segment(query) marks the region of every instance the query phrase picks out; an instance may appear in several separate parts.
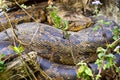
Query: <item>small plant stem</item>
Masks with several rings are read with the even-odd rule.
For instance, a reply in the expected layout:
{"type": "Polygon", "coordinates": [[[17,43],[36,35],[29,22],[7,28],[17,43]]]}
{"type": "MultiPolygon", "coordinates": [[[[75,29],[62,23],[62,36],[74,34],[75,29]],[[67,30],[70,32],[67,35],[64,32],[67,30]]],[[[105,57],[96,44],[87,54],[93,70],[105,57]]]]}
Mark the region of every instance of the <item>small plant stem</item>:
{"type": "Polygon", "coordinates": [[[120,44],[120,38],[119,38],[113,42],[110,46],[110,47],[112,50],[115,49],[116,46],[120,44]]]}
{"type": "Polygon", "coordinates": [[[21,7],[17,1],[15,0],[15,2],[24,12],[36,22],[38,22],[35,18],[28,13],[25,9],[21,7]]]}
{"type": "Polygon", "coordinates": [[[39,29],[40,28],[40,31],[41,33],[44,32],[44,28],[41,28],[43,27],[39,27],[38,21],[28,13],[25,9],[20,6],[16,0],[15,1],[15,2],[26,14],[36,22],[38,27],[34,33],[33,37],[32,37],[30,42],[28,42],[30,43],[26,45],[29,45],[33,42],[34,38],[37,33],[39,29]]]}
{"type": "Polygon", "coordinates": [[[76,64],[76,61],[73,54],[75,54],[73,52],[73,48],[72,44],[70,40],[70,36],[68,39],[68,41],[70,48],[70,52],[73,59],[74,64],[76,64]]]}
{"type": "MultiPolygon", "coordinates": [[[[120,42],[120,38],[118,39],[111,44],[109,48],[108,46],[104,54],[108,54],[110,50],[111,52],[111,48],[113,51],[114,49],[120,42]]],[[[99,68],[99,73],[98,74],[100,75],[102,71],[104,64],[104,60],[105,60],[103,56],[102,63],[102,64],[99,68]]]]}
{"type": "Polygon", "coordinates": [[[14,75],[7,79],[7,80],[11,80],[13,78],[17,76],[21,76],[20,77],[25,79],[26,80],[28,79],[23,76],[19,74],[15,74],[17,75],[14,75]]]}
{"type": "Polygon", "coordinates": [[[20,59],[23,65],[24,69],[26,73],[30,79],[31,80],[32,80],[32,79],[29,74],[26,67],[25,63],[22,58],[22,57],[21,53],[19,59],[20,59]]]}
{"type": "MultiPolygon", "coordinates": [[[[4,10],[4,13],[9,23],[12,30],[12,32],[14,36],[13,40],[14,40],[15,43],[15,40],[16,40],[21,44],[28,45],[30,45],[22,42],[18,39],[13,27],[9,18],[6,12],[4,10]],[[14,39],[14,38],[15,38],[15,39],[14,39]]],[[[14,44],[14,45],[15,45],[16,44],[14,44]]]]}
{"type": "MultiPolygon", "coordinates": [[[[100,75],[103,69],[104,63],[104,58],[103,56],[102,63],[102,64],[99,68],[98,76],[99,75],[100,75]]],[[[98,80],[100,79],[95,79],[98,80]]]]}
{"type": "Polygon", "coordinates": [[[46,79],[47,76],[47,79],[52,80],[51,77],[50,77],[43,71],[42,70],[36,62],[27,54],[26,54],[29,58],[31,60],[32,64],[34,64],[41,73],[46,79]]]}
{"type": "Polygon", "coordinates": [[[71,44],[70,39],[68,41],[69,43],[71,56],[72,56],[74,64],[76,64],[76,61],[73,54],[75,54],[73,52],[73,48],[71,44]]]}
{"type": "Polygon", "coordinates": [[[103,27],[103,23],[101,24],[102,32],[103,36],[106,42],[106,44],[109,44],[109,41],[107,40],[107,36],[105,32],[103,27]]]}

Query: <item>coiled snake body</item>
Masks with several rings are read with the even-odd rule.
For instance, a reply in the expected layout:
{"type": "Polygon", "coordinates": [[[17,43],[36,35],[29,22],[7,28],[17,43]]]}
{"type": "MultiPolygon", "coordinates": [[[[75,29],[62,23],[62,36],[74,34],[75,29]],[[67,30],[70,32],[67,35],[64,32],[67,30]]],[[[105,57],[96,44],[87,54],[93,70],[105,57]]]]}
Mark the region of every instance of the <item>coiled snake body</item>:
{"type": "MultiPolygon", "coordinates": [[[[32,38],[32,43],[28,46],[24,45],[26,49],[38,52],[38,54],[36,55],[43,57],[38,60],[39,64],[41,64],[41,68],[54,79],[56,78],[59,79],[59,78],[65,80],[76,80],[76,67],[74,66],[63,66],[63,64],[68,65],[73,65],[77,63],[82,60],[86,62],[91,62],[96,60],[97,58],[96,50],[99,46],[103,47],[107,46],[104,44],[106,43],[106,39],[109,41],[111,42],[112,40],[113,32],[112,34],[113,27],[117,25],[116,23],[110,20],[107,20],[103,18],[105,22],[106,21],[110,21],[110,25],[103,25],[103,27],[101,27],[96,31],[93,30],[94,27],[100,25],[96,19],[96,23],[95,25],[77,32],[72,32],[68,31],[68,32],[70,35],[70,45],[68,40],[63,38],[62,30],[60,30],[54,27],[47,25],[39,23],[31,22],[33,23],[24,23],[17,26],[17,30],[16,28],[15,31],[18,37],[18,39],[25,43],[29,43],[31,40],[32,38]],[[105,39],[103,36],[103,30],[107,38],[105,39]],[[73,53],[73,57],[71,54],[71,49],[73,53]],[[45,60],[48,59],[49,59],[49,61],[45,60]],[[74,60],[73,58],[74,56],[74,60]],[[60,64],[62,65],[59,65],[60,64]]],[[[4,31],[0,33],[0,41],[4,41],[14,37],[12,31],[12,29],[8,29],[6,30],[8,34],[7,35],[4,31]],[[9,37],[8,36],[9,34],[9,37]]]]}
{"type": "MultiPolygon", "coordinates": [[[[97,56],[96,51],[95,51],[99,46],[104,47],[106,42],[106,40],[103,36],[103,32],[104,30],[104,34],[107,36],[107,40],[111,42],[112,40],[113,33],[112,32],[113,28],[116,24],[112,21],[108,21],[110,22],[110,25],[105,25],[101,28],[100,28],[96,31],[93,30],[93,26],[86,29],[84,29],[78,32],[68,32],[70,35],[70,45],[68,40],[63,38],[62,30],[57,29],[53,27],[44,24],[38,23],[38,24],[34,22],[32,23],[27,23],[21,24],[17,26],[17,30],[15,30],[18,37],[21,41],[25,43],[29,43],[31,40],[33,38],[32,43],[30,46],[26,46],[29,50],[33,50],[38,52],[38,55],[48,59],[50,59],[54,62],[65,64],[74,64],[74,60],[72,59],[75,59],[75,63],[76,63],[82,60],[86,62],[91,62],[95,60],[96,60],[97,56]],[[73,55],[72,57],[71,52],[72,50],[73,55]],[[34,36],[34,39],[33,37],[34,36]]],[[[4,40],[6,38],[6,34],[2,32],[1,34],[0,32],[0,41],[4,40]]],[[[9,37],[13,37],[12,35],[11,29],[9,29],[7,30],[9,37]]],[[[100,25],[96,22],[95,26],[96,26],[100,25]]]]}

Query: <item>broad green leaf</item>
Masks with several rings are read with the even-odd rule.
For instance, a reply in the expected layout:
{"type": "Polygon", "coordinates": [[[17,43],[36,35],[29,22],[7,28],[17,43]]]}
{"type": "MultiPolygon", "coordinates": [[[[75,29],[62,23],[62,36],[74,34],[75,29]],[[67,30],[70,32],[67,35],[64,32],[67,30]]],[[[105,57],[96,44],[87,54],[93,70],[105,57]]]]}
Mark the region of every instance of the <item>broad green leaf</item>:
{"type": "Polygon", "coordinates": [[[78,70],[78,74],[82,74],[85,70],[85,67],[84,66],[80,66],[78,70]]]}
{"type": "Polygon", "coordinates": [[[103,58],[105,55],[104,53],[99,53],[98,56],[99,59],[103,58]]]}
{"type": "Polygon", "coordinates": [[[0,61],[0,66],[4,64],[4,62],[2,61],[0,61]]]}
{"type": "Polygon", "coordinates": [[[85,73],[90,76],[93,76],[92,71],[90,68],[86,68],[85,73]]]}
{"type": "Polygon", "coordinates": [[[119,38],[117,36],[113,36],[113,39],[116,40],[119,38]]]}

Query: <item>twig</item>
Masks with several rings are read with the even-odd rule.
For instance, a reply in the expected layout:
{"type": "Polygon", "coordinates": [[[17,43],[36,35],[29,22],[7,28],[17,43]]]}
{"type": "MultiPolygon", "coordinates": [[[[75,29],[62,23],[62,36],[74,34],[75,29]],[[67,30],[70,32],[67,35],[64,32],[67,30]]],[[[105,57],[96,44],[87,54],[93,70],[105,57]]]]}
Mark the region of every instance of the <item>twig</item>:
{"type": "Polygon", "coordinates": [[[15,0],[15,2],[24,12],[36,22],[38,27],[33,36],[31,39],[30,43],[29,41],[29,46],[33,41],[33,40],[39,29],[40,28],[41,33],[45,31],[44,30],[42,27],[39,27],[38,21],[32,16],[23,8],[19,5],[17,1],[15,0]]]}
{"type": "MultiPolygon", "coordinates": [[[[107,53],[108,55],[109,51],[113,51],[118,45],[119,43],[120,45],[120,38],[116,40],[109,46],[108,46],[105,52],[106,55],[107,53]]],[[[99,75],[100,75],[102,71],[103,67],[103,66],[105,63],[104,62],[105,58],[102,59],[102,64],[99,68],[98,76],[99,75]]]]}

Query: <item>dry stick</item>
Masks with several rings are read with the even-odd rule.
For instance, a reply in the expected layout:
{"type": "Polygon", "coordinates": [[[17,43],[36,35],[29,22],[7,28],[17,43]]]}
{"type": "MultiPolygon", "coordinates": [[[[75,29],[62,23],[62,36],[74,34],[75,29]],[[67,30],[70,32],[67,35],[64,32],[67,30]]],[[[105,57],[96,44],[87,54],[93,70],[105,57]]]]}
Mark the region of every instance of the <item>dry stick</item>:
{"type": "MultiPolygon", "coordinates": [[[[24,9],[20,6],[16,0],[15,1],[15,2],[24,12],[36,22],[38,27],[33,36],[30,43],[28,44],[31,44],[34,38],[34,37],[38,31],[39,29],[38,21],[33,17],[24,9]]],[[[48,76],[45,72],[40,69],[38,65],[37,66],[37,67],[42,74],[46,77],[48,77],[48,79],[52,80],[51,77],[48,76]]],[[[40,29],[42,33],[44,30],[43,28],[40,29]]],[[[32,61],[33,63],[35,62],[33,61],[32,61]]],[[[28,57],[30,58],[29,55],[28,57]]]]}
{"type": "MultiPolygon", "coordinates": [[[[110,43],[107,41],[107,37],[103,28],[103,24],[101,22],[100,26],[102,29],[102,34],[105,40],[106,44],[110,43]]],[[[104,57],[102,60],[102,64],[99,68],[98,76],[99,75],[100,75],[102,71],[104,64],[104,57]]],[[[105,53],[106,55],[107,50],[105,53]]]]}
{"type": "MultiPolygon", "coordinates": [[[[35,36],[39,29],[39,25],[37,20],[28,13],[25,9],[20,6],[16,0],[15,1],[15,2],[24,12],[36,22],[38,27],[33,36],[30,43],[28,44],[31,44],[32,43],[35,36]]],[[[41,33],[45,31],[44,30],[41,26],[40,29],[41,33]]]]}
{"type": "MultiPolygon", "coordinates": [[[[105,52],[105,54],[109,53],[110,50],[114,50],[118,45],[119,43],[120,45],[120,38],[118,39],[111,44],[109,48],[108,46],[105,52]]],[[[100,75],[102,71],[104,63],[104,57],[102,63],[102,64],[99,69],[99,73],[98,74],[100,75]]]]}
{"type": "Polygon", "coordinates": [[[14,36],[13,41],[14,41],[14,45],[17,45],[15,43],[16,35],[14,33],[15,33],[13,27],[9,18],[6,12],[4,10],[4,13],[8,21],[8,23],[9,23],[11,28],[14,36]],[[15,38],[15,39],[14,40],[14,38],[15,38]]]}
{"type": "MultiPolygon", "coordinates": [[[[12,29],[13,34],[16,40],[21,44],[26,45],[30,45],[32,42],[36,33],[38,32],[39,28],[39,26],[37,29],[32,38],[30,43],[27,44],[23,42],[20,42],[22,41],[18,39],[13,27],[8,16],[6,12],[5,11],[5,16],[6,16],[12,29]]],[[[51,80],[51,79],[44,71],[40,70],[40,72],[41,72],[45,75],[51,80]]],[[[28,15],[31,17],[32,17],[33,20],[38,23],[34,18],[30,15],[22,8],[27,14],[28,15]]],[[[19,6],[20,6],[17,2],[15,3],[19,6]]],[[[40,30],[43,31],[43,29],[40,30]]],[[[38,24],[37,23],[37,25],[38,25],[38,24]]]]}
{"type": "Polygon", "coordinates": [[[110,49],[114,50],[119,43],[120,45],[120,38],[119,38],[116,40],[111,44],[109,49],[110,49]]]}
{"type": "Polygon", "coordinates": [[[71,51],[70,49],[70,52],[73,59],[74,64],[76,64],[76,62],[75,58],[73,54],[74,54],[73,51],[73,47],[71,42],[69,38],[68,40],[71,51]]]}
{"type": "MultiPolygon", "coordinates": [[[[105,52],[105,54],[109,53],[110,51],[115,49],[115,48],[120,42],[120,38],[118,39],[111,44],[109,48],[108,46],[105,52]]],[[[109,44],[109,41],[107,41],[107,34],[106,36],[105,32],[103,28],[103,24],[100,25],[100,26],[102,29],[103,37],[104,37],[107,44],[109,44]]],[[[102,60],[102,64],[99,68],[98,76],[99,75],[100,75],[102,71],[104,64],[104,57],[102,60]]]]}
{"type": "MultiPolygon", "coordinates": [[[[26,45],[30,45],[32,43],[35,36],[39,29],[38,21],[36,20],[34,20],[36,19],[32,17],[29,13],[25,11],[26,10],[21,7],[20,6],[16,1],[17,0],[15,0],[16,4],[21,8],[22,8],[23,11],[36,22],[38,27],[33,36],[30,42],[29,43],[25,43],[18,39],[13,27],[8,16],[6,12],[4,12],[6,17],[7,17],[9,23],[12,29],[13,34],[15,39],[16,40],[21,44],[26,45]]],[[[43,28],[40,29],[42,33],[44,30],[43,28]]]]}
{"type": "MultiPolygon", "coordinates": [[[[27,70],[28,67],[27,67],[27,64],[24,61],[20,52],[20,57],[19,58],[20,59],[23,65],[25,71],[28,76],[30,78],[30,80],[32,80],[31,76],[29,74],[27,70]],[[21,57],[21,58],[20,57],[21,57]]],[[[31,74],[33,75],[32,73],[31,74]]],[[[37,79],[36,80],[37,80],[37,79]]]]}
{"type": "Polygon", "coordinates": [[[32,64],[34,64],[41,73],[42,75],[46,77],[50,80],[52,80],[51,77],[50,77],[43,71],[42,70],[34,60],[33,62],[33,59],[29,56],[31,55],[26,54],[29,58],[30,59],[32,64]]]}
{"type": "MultiPolygon", "coordinates": [[[[12,30],[13,35],[15,39],[16,40],[21,44],[25,45],[29,45],[31,44],[27,44],[23,42],[20,42],[22,41],[18,39],[13,27],[9,18],[6,12],[4,12],[5,15],[9,23],[12,30]]],[[[13,40],[14,40],[14,39],[13,38],[13,40]]]]}
{"type": "Polygon", "coordinates": [[[25,77],[19,74],[16,74],[14,75],[7,79],[7,80],[11,80],[13,78],[17,76],[21,76],[20,77],[25,79],[26,80],[27,80],[25,77]]]}
{"type": "Polygon", "coordinates": [[[5,26],[2,26],[5,32],[5,33],[8,37],[11,42],[11,39],[7,32],[7,30],[5,26]]]}

